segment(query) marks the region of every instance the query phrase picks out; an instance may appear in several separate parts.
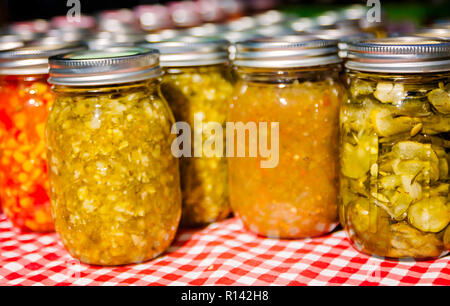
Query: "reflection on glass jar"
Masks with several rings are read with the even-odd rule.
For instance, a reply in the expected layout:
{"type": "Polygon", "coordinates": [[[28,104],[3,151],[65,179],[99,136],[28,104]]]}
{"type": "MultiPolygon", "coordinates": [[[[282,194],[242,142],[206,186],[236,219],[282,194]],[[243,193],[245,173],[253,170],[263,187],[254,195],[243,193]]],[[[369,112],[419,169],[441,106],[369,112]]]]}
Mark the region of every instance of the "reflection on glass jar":
{"type": "Polygon", "coordinates": [[[350,59],[348,63],[350,84],[348,102],[343,105],[341,111],[341,195],[340,218],[356,248],[364,252],[381,256],[400,258],[407,257],[420,258],[439,257],[448,251],[450,218],[448,165],[449,161],[450,101],[449,67],[441,62],[449,58],[450,44],[442,42],[396,38],[396,42],[388,39],[351,44],[350,59]],[[370,61],[366,61],[366,52],[377,49],[380,53],[370,55],[370,61]],[[377,66],[371,63],[378,59],[377,66]],[[444,48],[448,55],[441,53],[444,48]],[[403,48],[406,44],[409,49],[403,48]],[[399,61],[400,56],[404,62],[399,61]]]}
{"type": "MultiPolygon", "coordinates": [[[[161,87],[162,93],[174,112],[176,120],[188,123],[191,129],[192,144],[191,157],[181,157],[180,164],[181,183],[183,198],[183,208],[181,224],[187,226],[198,226],[221,220],[227,217],[230,213],[228,194],[228,177],[227,162],[224,156],[225,148],[221,156],[207,156],[202,145],[201,156],[194,156],[194,135],[201,134],[203,144],[214,137],[214,133],[209,133],[207,129],[208,125],[218,124],[225,127],[228,103],[233,90],[228,65],[228,45],[226,41],[205,38],[186,37],[178,42],[164,42],[148,45],[161,50],[161,65],[165,71],[161,87]],[[193,123],[201,120],[202,125],[193,123]]],[[[223,138],[225,144],[225,128],[223,138]]]]}
{"type": "Polygon", "coordinates": [[[174,120],[166,101],[159,96],[159,83],[157,77],[160,73],[157,53],[143,49],[111,48],[107,54],[93,52],[82,54],[71,54],[51,59],[51,82],[55,84],[56,100],[48,121],[47,132],[52,203],[56,229],[69,252],[76,258],[86,263],[104,265],[116,265],[140,262],[156,257],[167,249],[175,235],[181,212],[178,162],[171,154],[171,144],[175,136],[169,133],[174,120]],[[88,74],[91,65],[103,65],[111,62],[108,73],[93,76],[88,74]],[[77,67],[72,74],[61,76],[60,67],[77,67]],[[139,69],[135,75],[127,75],[123,67],[139,69]]]}
{"type": "Polygon", "coordinates": [[[53,231],[53,222],[51,217],[50,204],[48,193],[49,189],[45,143],[45,126],[48,114],[53,102],[53,96],[47,82],[48,74],[48,56],[72,50],[74,46],[65,45],[43,46],[36,44],[34,46],[0,52],[0,193],[3,210],[14,225],[24,230],[39,231],[53,231]]]}
{"type": "Polygon", "coordinates": [[[339,81],[340,61],[337,55],[337,42],[320,40],[307,37],[287,37],[278,39],[261,39],[238,43],[235,64],[239,79],[235,87],[234,95],[229,112],[229,121],[246,123],[279,122],[279,162],[275,168],[261,168],[261,158],[241,157],[229,158],[230,186],[230,200],[233,211],[251,231],[264,236],[287,238],[298,238],[322,235],[334,229],[337,224],[337,197],[338,117],[339,105],[344,96],[344,91],[339,81]],[[322,53],[322,57],[312,58],[307,49],[322,53]],[[287,55],[273,59],[272,53],[282,54],[281,50],[288,50],[287,55]]]}

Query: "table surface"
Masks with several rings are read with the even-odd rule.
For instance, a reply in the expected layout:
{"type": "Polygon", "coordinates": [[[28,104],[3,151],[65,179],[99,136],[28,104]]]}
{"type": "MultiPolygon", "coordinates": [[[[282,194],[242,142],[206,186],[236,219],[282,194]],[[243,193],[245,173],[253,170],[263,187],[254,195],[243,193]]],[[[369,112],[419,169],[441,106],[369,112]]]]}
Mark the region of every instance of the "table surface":
{"type": "Polygon", "coordinates": [[[354,250],[341,230],[320,238],[297,240],[283,240],[262,238],[246,231],[238,219],[229,219],[198,230],[181,230],[165,255],[151,261],[140,264],[116,267],[101,267],[82,264],[72,258],[64,249],[56,234],[22,233],[12,228],[11,224],[4,216],[0,214],[0,285],[264,285],[450,285],[450,256],[430,261],[401,261],[385,260],[361,254],[354,250]]]}

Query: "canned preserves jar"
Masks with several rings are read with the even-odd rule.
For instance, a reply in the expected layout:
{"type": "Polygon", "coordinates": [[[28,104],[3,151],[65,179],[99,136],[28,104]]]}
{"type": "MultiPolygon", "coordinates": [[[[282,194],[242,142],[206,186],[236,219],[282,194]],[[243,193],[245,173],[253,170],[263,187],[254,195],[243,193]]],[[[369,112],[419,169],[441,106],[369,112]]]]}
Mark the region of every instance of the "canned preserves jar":
{"type": "Polygon", "coordinates": [[[54,84],[55,102],[49,117],[47,128],[47,138],[52,208],[56,229],[68,251],[82,262],[101,265],[117,265],[141,262],[155,257],[167,249],[175,235],[181,212],[181,198],[178,163],[171,153],[171,144],[175,136],[170,132],[174,119],[169,107],[159,93],[159,82],[160,70],[157,51],[140,48],[115,47],[107,50],[72,53],[50,58],[50,82],[54,84]]]}
{"type": "MultiPolygon", "coordinates": [[[[338,218],[337,214],[338,178],[338,123],[339,105],[345,95],[345,91],[339,80],[340,64],[338,53],[337,41],[326,40],[305,36],[288,36],[275,39],[257,39],[237,43],[234,65],[239,77],[229,111],[229,121],[256,125],[256,133],[249,137],[249,144],[256,143],[264,133],[260,127],[262,123],[279,123],[278,143],[279,153],[277,166],[272,168],[261,168],[262,157],[248,157],[249,147],[246,157],[229,157],[230,202],[233,211],[251,231],[264,236],[286,238],[301,238],[321,235],[329,232],[336,227],[338,218]]],[[[267,130],[267,138],[272,139],[271,130],[267,130]]],[[[236,143],[235,148],[241,144],[236,143]]]]}
{"type": "Polygon", "coordinates": [[[50,209],[48,178],[44,133],[48,113],[53,101],[53,95],[47,82],[48,72],[48,56],[71,51],[75,46],[61,44],[50,46],[35,45],[0,52],[0,196],[4,212],[14,225],[24,230],[45,232],[54,230],[50,209]]]}
{"type": "Polygon", "coordinates": [[[366,40],[349,44],[349,56],[346,65],[350,82],[348,101],[342,106],[340,119],[341,129],[341,155],[340,159],[341,173],[341,192],[340,215],[341,221],[356,248],[366,253],[393,258],[425,258],[438,257],[448,252],[450,215],[448,166],[450,159],[449,146],[450,117],[450,43],[428,39],[408,37],[390,39],[366,40]]]}
{"type": "Polygon", "coordinates": [[[191,128],[192,141],[197,133],[202,136],[202,148],[199,155],[195,154],[194,141],[192,143],[191,157],[182,156],[180,163],[181,184],[183,199],[183,206],[181,224],[187,226],[200,226],[226,218],[230,213],[228,194],[228,177],[227,162],[224,154],[211,156],[204,153],[203,146],[213,135],[203,127],[217,123],[224,127],[226,122],[228,101],[233,91],[228,65],[228,41],[205,38],[186,37],[177,41],[169,41],[148,45],[159,50],[161,54],[161,65],[165,71],[161,87],[162,93],[173,110],[176,120],[188,123],[191,128]],[[202,121],[202,124],[195,124],[195,120],[202,121]]]}

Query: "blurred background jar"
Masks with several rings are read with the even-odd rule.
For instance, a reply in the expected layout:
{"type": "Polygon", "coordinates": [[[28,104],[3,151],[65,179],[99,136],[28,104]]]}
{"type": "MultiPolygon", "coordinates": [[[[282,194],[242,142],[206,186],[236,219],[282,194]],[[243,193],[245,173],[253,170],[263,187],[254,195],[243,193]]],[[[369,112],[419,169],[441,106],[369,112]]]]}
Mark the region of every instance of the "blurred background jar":
{"type": "Polygon", "coordinates": [[[107,50],[72,53],[51,58],[50,82],[54,84],[55,102],[48,120],[47,131],[52,207],[56,229],[70,254],[84,263],[103,265],[118,265],[141,262],[156,257],[167,249],[174,237],[181,214],[181,198],[178,162],[171,153],[171,144],[175,137],[171,132],[171,126],[175,121],[167,103],[159,94],[159,77],[161,73],[157,51],[140,48],[112,47],[107,50]]]}
{"type": "MultiPolygon", "coordinates": [[[[215,124],[219,124],[224,127],[226,121],[228,100],[231,96],[233,88],[228,65],[228,41],[209,38],[186,37],[179,40],[163,42],[147,45],[159,50],[161,54],[161,65],[165,71],[161,88],[163,94],[174,112],[176,120],[186,122],[190,125],[192,140],[197,134],[201,137],[202,146],[214,136],[206,128],[215,124]],[[202,125],[193,123],[202,120],[202,125]]],[[[191,157],[181,157],[181,182],[183,197],[182,225],[189,226],[196,226],[203,225],[226,218],[230,213],[230,209],[228,197],[228,183],[227,162],[224,154],[212,156],[202,148],[200,152],[201,156],[194,157],[194,141],[192,141],[191,157]]]]}
{"type": "MultiPolygon", "coordinates": [[[[337,41],[328,41],[306,36],[285,36],[287,37],[258,39],[237,43],[235,59],[233,64],[239,78],[235,87],[234,94],[229,111],[229,121],[247,124],[256,123],[257,134],[265,133],[257,126],[265,121],[268,127],[274,122],[279,124],[279,135],[277,140],[279,145],[278,164],[273,168],[261,168],[261,161],[268,159],[261,157],[248,157],[249,149],[246,149],[247,157],[229,157],[230,202],[233,212],[240,218],[245,226],[255,233],[265,236],[281,238],[299,238],[317,236],[330,232],[337,226],[338,130],[338,118],[339,104],[343,101],[345,93],[339,80],[340,64],[338,53],[337,41]]],[[[258,143],[254,132],[245,144],[258,143]]],[[[271,139],[271,129],[266,136],[271,139]]]]}
{"type": "Polygon", "coordinates": [[[39,231],[53,231],[53,224],[50,211],[49,186],[47,174],[47,164],[44,135],[47,116],[53,102],[53,96],[50,90],[50,86],[47,82],[48,74],[48,56],[71,51],[76,46],[60,44],[51,46],[37,45],[2,51],[0,53],[0,194],[3,210],[14,225],[24,230],[39,231]]]}
{"type": "Polygon", "coordinates": [[[197,5],[194,1],[178,1],[174,2],[169,2],[167,5],[171,19],[173,25],[178,28],[187,28],[197,26],[202,23],[201,15],[197,5]]]}
{"type": "Polygon", "coordinates": [[[350,81],[348,101],[341,108],[341,156],[340,160],[341,176],[341,193],[340,214],[341,222],[356,248],[366,253],[393,258],[428,258],[441,256],[449,250],[450,237],[449,172],[450,92],[450,44],[442,41],[413,37],[399,37],[349,43],[347,67],[350,81]]]}
{"type": "Polygon", "coordinates": [[[169,29],[173,26],[171,18],[170,13],[167,7],[163,5],[139,5],[133,9],[134,15],[139,21],[141,29],[150,32],[158,31],[166,29],[169,29]]]}

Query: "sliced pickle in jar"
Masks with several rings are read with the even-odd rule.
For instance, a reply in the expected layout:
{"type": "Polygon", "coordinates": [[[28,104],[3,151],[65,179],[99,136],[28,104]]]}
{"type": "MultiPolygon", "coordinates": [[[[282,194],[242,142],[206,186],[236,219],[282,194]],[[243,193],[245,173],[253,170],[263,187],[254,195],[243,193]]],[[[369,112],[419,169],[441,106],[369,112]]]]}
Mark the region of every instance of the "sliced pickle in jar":
{"type": "Polygon", "coordinates": [[[347,224],[351,229],[351,237],[366,250],[373,252],[379,255],[383,255],[387,252],[389,244],[389,215],[381,208],[376,205],[371,205],[368,199],[360,197],[348,206],[346,218],[347,220],[347,224]]]}
{"type": "Polygon", "coordinates": [[[357,194],[362,196],[367,197],[369,196],[367,183],[368,184],[367,176],[364,176],[358,179],[349,179],[350,183],[350,186],[351,190],[357,194]]]}
{"type": "Polygon", "coordinates": [[[386,175],[393,172],[393,165],[398,162],[398,159],[392,158],[392,157],[388,155],[384,155],[379,158],[379,170],[381,174],[385,174],[386,175]]]}
{"type": "Polygon", "coordinates": [[[435,146],[439,146],[443,148],[444,149],[450,149],[450,141],[443,138],[442,139],[442,135],[438,136],[428,135],[420,135],[420,134],[415,137],[414,136],[414,140],[426,142],[430,142],[431,143],[435,146]]]}
{"type": "Polygon", "coordinates": [[[350,89],[350,93],[352,97],[357,98],[361,96],[369,95],[370,94],[374,92],[373,84],[370,83],[372,82],[361,80],[362,79],[357,79],[352,82],[351,81],[350,89]]]}
{"type": "Polygon", "coordinates": [[[407,175],[411,175],[415,178],[421,171],[427,167],[427,162],[422,161],[418,160],[397,160],[397,162],[393,164],[393,169],[395,174],[400,176],[407,175]]]}
{"type": "Polygon", "coordinates": [[[378,135],[381,136],[386,137],[402,133],[411,131],[418,123],[421,123],[419,119],[404,116],[398,117],[394,117],[394,114],[386,108],[377,108],[372,111],[370,116],[374,128],[378,135]]]}
{"type": "Polygon", "coordinates": [[[450,130],[450,117],[444,117],[440,115],[433,115],[421,119],[423,124],[423,132],[424,134],[433,135],[449,132],[450,130]]]}
{"type": "Polygon", "coordinates": [[[438,112],[445,115],[450,114],[450,92],[444,89],[440,88],[436,89],[435,89],[428,93],[428,100],[438,112]]]}
{"type": "Polygon", "coordinates": [[[404,88],[403,84],[396,83],[396,84],[384,82],[381,82],[377,84],[376,89],[374,93],[375,98],[377,98],[380,102],[385,103],[397,104],[403,100],[407,95],[407,93],[404,88]]]}
{"type": "Polygon", "coordinates": [[[401,176],[397,175],[389,175],[379,178],[378,185],[383,189],[390,190],[394,190],[398,187],[402,185],[402,183],[401,176]]]}
{"type": "Polygon", "coordinates": [[[445,197],[430,197],[430,198],[421,200],[414,204],[409,208],[408,215],[408,221],[411,225],[420,230],[424,232],[431,232],[436,233],[442,231],[449,224],[450,220],[450,213],[449,206],[445,197]]]}
{"type": "Polygon", "coordinates": [[[405,176],[401,176],[402,183],[402,187],[404,191],[405,192],[411,197],[415,200],[419,200],[422,196],[422,185],[415,181],[415,177],[414,176],[410,176],[404,175],[405,176]]]}
{"type": "Polygon", "coordinates": [[[430,105],[426,99],[412,98],[408,98],[408,97],[399,103],[388,107],[392,112],[395,115],[415,117],[425,117],[431,115],[432,113],[430,105]]]}
{"type": "Polygon", "coordinates": [[[448,173],[449,169],[448,162],[447,158],[439,158],[439,179],[442,180],[447,180],[448,178],[448,173]]]}
{"type": "Polygon", "coordinates": [[[412,136],[411,135],[411,130],[408,131],[403,133],[397,134],[391,136],[385,137],[380,137],[380,143],[384,144],[388,146],[392,146],[399,142],[400,141],[409,140],[407,139],[414,140],[418,137],[418,135],[412,136]]]}
{"type": "Polygon", "coordinates": [[[386,256],[391,257],[400,258],[404,257],[425,258],[437,257],[441,255],[442,251],[442,242],[435,234],[429,233],[424,233],[414,228],[405,222],[400,222],[390,226],[390,249],[386,256]]]}
{"type": "Polygon", "coordinates": [[[438,157],[439,158],[446,158],[446,154],[445,149],[441,147],[436,145],[432,145],[432,148],[438,157]]]}
{"type": "Polygon", "coordinates": [[[360,105],[355,106],[355,105],[350,106],[346,104],[342,109],[340,116],[341,121],[345,127],[345,129],[351,130],[359,132],[368,128],[368,121],[370,112],[366,109],[360,105]]]}
{"type": "Polygon", "coordinates": [[[386,191],[385,194],[381,193],[373,194],[374,200],[376,205],[377,205],[389,214],[389,216],[395,220],[400,221],[406,219],[406,213],[409,207],[413,200],[409,195],[403,192],[395,191],[386,191]]]}
{"type": "Polygon", "coordinates": [[[394,145],[392,149],[392,153],[397,157],[404,160],[412,160],[416,159],[424,161],[430,161],[438,164],[438,159],[436,154],[429,144],[423,144],[418,142],[412,141],[401,141],[394,145]]]}
{"type": "Polygon", "coordinates": [[[347,211],[347,221],[351,224],[358,235],[363,235],[368,232],[369,228],[370,218],[369,208],[370,204],[368,199],[360,197],[354,201],[349,207],[347,211]]]}
{"type": "Polygon", "coordinates": [[[348,179],[343,179],[340,184],[341,196],[341,200],[343,204],[343,206],[346,206],[357,198],[358,198],[358,194],[355,192],[351,186],[351,181],[355,181],[356,180],[348,179]]]}
{"type": "Polygon", "coordinates": [[[434,186],[430,188],[430,196],[433,197],[447,197],[449,193],[450,189],[449,190],[450,184],[446,183],[441,183],[440,185],[434,186]]]}
{"type": "Polygon", "coordinates": [[[412,182],[426,180],[427,176],[434,182],[438,180],[440,175],[439,164],[432,162],[423,161],[415,160],[405,160],[403,161],[395,160],[398,161],[393,164],[393,169],[395,174],[400,176],[407,177],[412,177],[412,182]]]}
{"type": "Polygon", "coordinates": [[[342,152],[342,157],[341,170],[344,175],[351,178],[357,179],[363,177],[370,169],[370,157],[371,142],[374,142],[373,137],[365,137],[359,139],[357,144],[358,145],[354,146],[349,143],[345,143],[342,152]]]}
{"type": "Polygon", "coordinates": [[[444,181],[448,179],[449,177],[449,157],[445,150],[441,147],[435,145],[431,146],[436,153],[439,159],[439,179],[444,181]]]}
{"type": "Polygon", "coordinates": [[[408,209],[413,201],[413,198],[408,194],[404,192],[398,191],[394,193],[394,195],[389,199],[391,200],[388,212],[391,216],[391,217],[397,221],[401,221],[405,219],[406,219],[408,209]]]}

